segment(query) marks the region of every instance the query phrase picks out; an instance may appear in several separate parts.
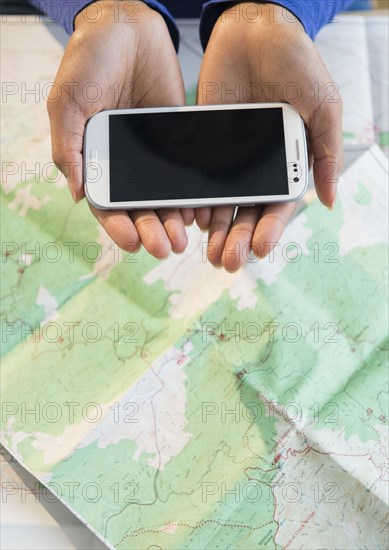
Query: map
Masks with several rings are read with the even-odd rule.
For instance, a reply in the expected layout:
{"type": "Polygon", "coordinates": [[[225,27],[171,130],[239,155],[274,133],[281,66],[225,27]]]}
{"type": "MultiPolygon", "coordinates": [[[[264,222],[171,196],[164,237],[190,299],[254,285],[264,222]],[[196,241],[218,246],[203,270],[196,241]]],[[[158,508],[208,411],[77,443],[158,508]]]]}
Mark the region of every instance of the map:
{"type": "MultiPolygon", "coordinates": [[[[333,23],[322,28],[315,41],[317,47],[336,85],[339,89],[344,100],[344,144],[372,143],[376,142],[383,148],[385,152],[389,154],[389,118],[387,106],[388,100],[389,72],[387,51],[389,46],[389,28],[386,16],[372,14],[365,16],[361,15],[343,14],[337,16],[333,23]]],[[[333,91],[330,86],[327,90],[329,94],[333,91]]]]}
{"type": "Polygon", "coordinates": [[[331,213],[313,199],[295,218],[268,259],[260,261],[249,255],[244,269],[234,275],[213,268],[206,260],[206,235],[191,227],[188,251],[160,262],[143,253],[132,255],[120,252],[92,217],[84,201],[75,207],[61,178],[50,160],[50,144],[44,102],[24,93],[38,83],[38,97],[44,97],[44,84],[52,79],[62,48],[49,36],[51,54],[47,59],[34,37],[38,24],[31,23],[24,30],[33,47],[27,52],[14,38],[7,64],[7,80],[16,86],[4,105],[5,139],[2,144],[2,420],[1,443],[39,482],[36,489],[62,501],[111,548],[160,550],[173,549],[252,549],[387,548],[388,462],[387,309],[388,287],[388,159],[375,144],[342,175],[337,204],[331,213]],[[22,57],[27,67],[25,89],[17,76],[22,57]],[[42,68],[39,79],[31,74],[33,66],[42,68]]]}

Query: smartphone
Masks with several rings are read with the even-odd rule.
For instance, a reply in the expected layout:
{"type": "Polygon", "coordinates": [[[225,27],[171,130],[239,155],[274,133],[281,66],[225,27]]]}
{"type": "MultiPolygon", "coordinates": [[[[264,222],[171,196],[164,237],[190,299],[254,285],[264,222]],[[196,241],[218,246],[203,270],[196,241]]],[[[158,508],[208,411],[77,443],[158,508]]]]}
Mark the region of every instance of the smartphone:
{"type": "Polygon", "coordinates": [[[222,205],[247,205],[295,201],[302,197],[307,189],[308,175],[307,145],[303,120],[292,106],[283,103],[251,104],[193,106],[101,111],[87,122],[84,139],[84,172],[85,192],[89,202],[99,209],[156,209],[168,207],[196,207],[222,205]]]}

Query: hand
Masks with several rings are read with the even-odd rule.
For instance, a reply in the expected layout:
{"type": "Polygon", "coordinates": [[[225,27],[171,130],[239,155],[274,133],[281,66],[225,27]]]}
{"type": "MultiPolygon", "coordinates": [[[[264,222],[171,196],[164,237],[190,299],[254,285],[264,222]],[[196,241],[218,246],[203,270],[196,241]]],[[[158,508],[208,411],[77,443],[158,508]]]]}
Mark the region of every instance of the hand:
{"type": "MultiPolygon", "coordinates": [[[[94,114],[102,110],[120,108],[180,105],[185,103],[184,87],[177,57],[165,22],[159,14],[140,1],[124,2],[99,1],[93,4],[78,14],[75,20],[75,30],[70,39],[61,62],[48,102],[48,112],[50,117],[53,160],[66,177],[73,197],[76,202],[84,197],[82,174],[82,157],[83,137],[86,121],[94,114]],[[100,16],[94,22],[96,11],[100,16]]],[[[194,211],[190,209],[180,211],[176,209],[156,211],[148,210],[127,212],[123,211],[103,211],[90,206],[92,212],[110,236],[122,249],[132,252],[137,251],[142,243],[148,252],[159,258],[165,258],[171,251],[182,252],[188,243],[184,225],[193,223],[194,211]]]]}
{"type": "MultiPolygon", "coordinates": [[[[200,73],[197,99],[198,103],[289,102],[298,110],[306,125],[308,148],[313,165],[316,191],[322,203],[332,209],[336,194],[337,175],[343,164],[342,127],[342,100],[338,93],[332,95],[330,103],[325,101],[334,89],[330,76],[313,43],[298,20],[285,9],[273,4],[258,4],[252,2],[242,4],[224,12],[215,25],[205,53],[200,73]]],[[[201,229],[209,231],[208,259],[216,267],[223,267],[232,273],[240,268],[250,247],[259,259],[265,257],[279,240],[290,216],[296,207],[295,203],[239,208],[233,221],[234,207],[201,208],[196,211],[196,220],[201,229]]]]}

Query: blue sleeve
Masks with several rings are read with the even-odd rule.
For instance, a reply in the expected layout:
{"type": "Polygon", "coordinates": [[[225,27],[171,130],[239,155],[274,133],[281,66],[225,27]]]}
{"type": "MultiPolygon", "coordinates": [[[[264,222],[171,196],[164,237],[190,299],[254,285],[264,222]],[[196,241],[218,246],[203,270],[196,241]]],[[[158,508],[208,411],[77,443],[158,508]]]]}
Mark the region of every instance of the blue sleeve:
{"type": "MultiPolygon", "coordinates": [[[[327,23],[331,21],[338,12],[346,10],[355,0],[278,0],[262,3],[273,3],[282,6],[291,12],[300,20],[304,27],[306,32],[313,41],[321,28],[327,23]]],[[[228,8],[228,4],[236,4],[241,2],[234,0],[210,0],[204,4],[201,16],[200,29],[201,42],[204,50],[207,44],[214,25],[223,11],[228,8]]]]}
{"type": "MultiPolygon", "coordinates": [[[[62,25],[68,34],[72,34],[74,30],[74,19],[79,12],[95,0],[28,0],[29,3],[41,11],[52,20],[62,25]]],[[[170,13],[163,4],[155,0],[144,0],[150,7],[161,14],[165,21],[172,39],[175,49],[178,50],[179,38],[179,34],[178,29],[170,13]]],[[[90,16],[93,17],[92,9],[90,16]]]]}

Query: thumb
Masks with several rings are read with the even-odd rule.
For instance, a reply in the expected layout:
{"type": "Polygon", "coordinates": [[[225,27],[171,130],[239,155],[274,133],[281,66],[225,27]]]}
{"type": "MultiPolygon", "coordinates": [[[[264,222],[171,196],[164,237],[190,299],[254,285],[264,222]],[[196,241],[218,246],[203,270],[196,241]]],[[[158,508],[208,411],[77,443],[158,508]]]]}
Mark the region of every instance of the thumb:
{"type": "Polygon", "coordinates": [[[66,177],[73,199],[77,202],[85,196],[83,184],[82,154],[84,130],[86,121],[86,117],[76,103],[71,102],[69,98],[65,98],[55,102],[47,104],[50,122],[53,162],[66,177]]]}
{"type": "Polygon", "coordinates": [[[308,125],[310,131],[311,151],[314,159],[314,163],[313,167],[315,184],[318,197],[323,204],[332,210],[335,203],[339,176],[344,164],[343,140],[342,129],[342,117],[343,109],[341,97],[339,96],[339,102],[331,104],[322,103],[315,111],[312,118],[308,125]]]}

